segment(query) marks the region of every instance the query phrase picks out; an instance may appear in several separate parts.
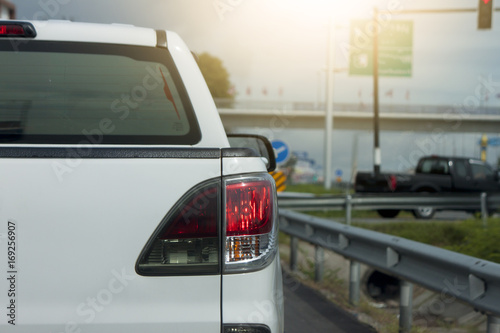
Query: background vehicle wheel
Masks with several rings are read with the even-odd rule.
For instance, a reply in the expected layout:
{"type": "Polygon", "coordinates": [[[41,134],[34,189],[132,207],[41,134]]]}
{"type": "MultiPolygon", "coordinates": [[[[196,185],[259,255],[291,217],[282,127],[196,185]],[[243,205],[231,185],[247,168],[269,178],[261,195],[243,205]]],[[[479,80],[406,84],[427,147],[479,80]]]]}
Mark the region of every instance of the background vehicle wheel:
{"type": "Polygon", "coordinates": [[[377,210],[377,212],[381,217],[386,218],[394,218],[399,214],[400,210],[377,210]]]}
{"type": "MultiPolygon", "coordinates": [[[[420,207],[412,211],[412,213],[416,219],[431,219],[434,215],[436,211],[436,209],[431,207],[420,207]]],[[[422,189],[417,191],[417,192],[421,194],[426,194],[433,193],[436,191],[426,189],[422,189]]]]}
{"type": "Polygon", "coordinates": [[[413,215],[418,219],[431,219],[434,215],[436,211],[434,208],[430,207],[420,207],[412,211],[413,215]]]}

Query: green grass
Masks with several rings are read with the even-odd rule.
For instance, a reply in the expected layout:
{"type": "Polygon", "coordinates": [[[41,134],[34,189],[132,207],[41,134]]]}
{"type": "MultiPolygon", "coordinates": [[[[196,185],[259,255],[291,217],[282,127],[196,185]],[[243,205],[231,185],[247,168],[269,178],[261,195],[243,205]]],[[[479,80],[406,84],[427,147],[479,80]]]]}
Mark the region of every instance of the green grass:
{"type": "Polygon", "coordinates": [[[484,228],[481,220],[470,220],[459,222],[408,222],[376,224],[355,224],[356,226],[392,235],[440,247],[475,257],[495,262],[500,263],[500,249],[497,242],[500,238],[500,218],[492,218],[488,220],[488,227],[484,228]]]}
{"type": "MultiPolygon", "coordinates": [[[[336,219],[345,218],[345,214],[346,214],[344,210],[324,210],[322,211],[303,211],[304,214],[312,215],[317,217],[331,219],[336,219]]],[[[371,210],[353,210],[351,214],[351,218],[381,218],[379,214],[375,211],[371,210]]],[[[402,211],[398,214],[397,218],[413,218],[411,212],[402,211]]]]}
{"type": "Polygon", "coordinates": [[[335,187],[329,190],[326,190],[323,185],[317,184],[296,184],[292,185],[287,185],[286,190],[286,192],[290,192],[311,193],[317,195],[332,194],[336,195],[345,194],[346,192],[345,188],[341,188],[335,187]]]}

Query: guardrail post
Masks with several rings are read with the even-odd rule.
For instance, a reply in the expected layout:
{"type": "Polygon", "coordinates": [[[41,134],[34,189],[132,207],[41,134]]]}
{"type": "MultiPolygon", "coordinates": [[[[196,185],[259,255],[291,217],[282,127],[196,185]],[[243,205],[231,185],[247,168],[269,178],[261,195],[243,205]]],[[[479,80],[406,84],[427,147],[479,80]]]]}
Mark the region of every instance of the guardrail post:
{"type": "Polygon", "coordinates": [[[360,263],[352,260],[350,262],[350,275],[349,298],[349,303],[354,306],[355,306],[359,305],[360,295],[360,285],[361,281],[360,276],[360,263]]]}
{"type": "Polygon", "coordinates": [[[352,213],[352,197],[351,195],[347,195],[346,198],[346,223],[347,225],[351,225],[352,213]]]}
{"type": "Polygon", "coordinates": [[[482,194],[481,192],[481,214],[483,225],[483,227],[487,227],[488,210],[487,203],[487,195],[484,191],[482,194]]]}
{"type": "Polygon", "coordinates": [[[399,330],[400,333],[408,333],[411,331],[412,321],[412,313],[413,291],[413,284],[407,281],[401,280],[400,285],[400,307],[399,330]]]}
{"type": "Polygon", "coordinates": [[[292,272],[296,272],[297,270],[297,266],[298,242],[298,238],[294,236],[290,236],[290,268],[292,272]]]}
{"type": "Polygon", "coordinates": [[[315,281],[320,283],[323,277],[324,267],[324,250],[322,246],[316,245],[315,248],[315,281]]]}
{"type": "Polygon", "coordinates": [[[500,333],[500,318],[489,315],[488,317],[487,324],[487,333],[500,333]]]}

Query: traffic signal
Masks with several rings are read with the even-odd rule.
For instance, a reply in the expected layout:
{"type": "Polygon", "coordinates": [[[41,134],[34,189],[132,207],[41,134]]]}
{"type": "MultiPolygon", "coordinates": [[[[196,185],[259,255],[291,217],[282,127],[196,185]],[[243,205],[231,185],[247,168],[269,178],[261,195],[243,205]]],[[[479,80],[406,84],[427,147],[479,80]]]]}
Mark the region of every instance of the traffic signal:
{"type": "Polygon", "coordinates": [[[478,29],[491,29],[492,23],[493,1],[494,0],[479,0],[478,17],[478,29]]]}

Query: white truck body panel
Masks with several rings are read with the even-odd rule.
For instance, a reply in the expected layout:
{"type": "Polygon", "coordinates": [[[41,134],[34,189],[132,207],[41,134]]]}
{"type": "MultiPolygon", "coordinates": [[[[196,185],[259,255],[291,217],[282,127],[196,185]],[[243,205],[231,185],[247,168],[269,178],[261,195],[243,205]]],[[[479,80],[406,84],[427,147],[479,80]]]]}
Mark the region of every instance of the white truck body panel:
{"type": "MultiPolygon", "coordinates": [[[[64,332],[66,323],[74,323],[85,332],[134,332],[129,324],[141,325],[141,332],[156,332],[159,326],[166,331],[199,332],[201,327],[207,332],[220,332],[220,276],[160,277],[144,277],[136,275],[134,268],[139,254],[152,233],[180,195],[199,182],[221,173],[219,159],[207,160],[134,159],[128,160],[85,160],[61,181],[55,176],[53,163],[66,163],[62,160],[30,159],[2,159],[0,163],[0,234],[7,235],[8,221],[15,221],[17,230],[16,289],[16,326],[9,325],[4,312],[0,324],[0,332],[33,332],[34,326],[39,333],[64,332]],[[190,177],[176,177],[180,169],[190,177]],[[193,321],[199,325],[190,325],[193,321]]],[[[5,278],[0,280],[0,303],[5,310],[10,299],[7,294],[9,283],[5,278]]],[[[6,255],[1,255],[0,260],[3,276],[9,275],[6,255]]],[[[3,253],[7,252],[7,239],[3,238],[0,245],[3,253]]]]}
{"type": "MultiPolygon", "coordinates": [[[[0,333],[78,333],[221,332],[224,324],[264,324],[274,332],[283,332],[283,305],[279,256],[263,269],[243,274],[223,274],[222,241],[220,247],[220,274],[144,276],[138,273],[138,259],[159,227],[190,190],[209,180],[218,179],[221,187],[225,176],[266,174],[267,170],[260,157],[233,154],[224,157],[223,151],[229,144],[214,102],[193,56],[179,36],[172,32],[166,32],[167,48],[184,86],[201,133],[199,141],[193,144],[104,144],[19,143],[7,141],[0,143],[0,307],[0,333]],[[262,316],[251,317],[259,308],[260,303],[269,311],[262,316]]],[[[160,47],[156,30],[123,25],[104,25],[58,21],[33,21],[38,41],[127,45],[151,48],[160,47]]],[[[11,39],[12,46],[30,43],[30,39],[11,39]]],[[[3,119],[0,123],[0,137],[8,126],[3,119]]],[[[223,238],[224,227],[218,226],[219,237],[223,238]]],[[[221,217],[227,208],[218,205],[221,217]]]]}

